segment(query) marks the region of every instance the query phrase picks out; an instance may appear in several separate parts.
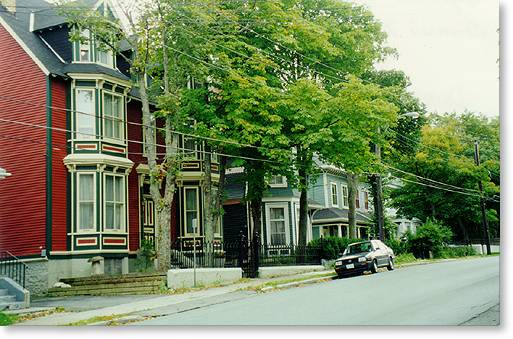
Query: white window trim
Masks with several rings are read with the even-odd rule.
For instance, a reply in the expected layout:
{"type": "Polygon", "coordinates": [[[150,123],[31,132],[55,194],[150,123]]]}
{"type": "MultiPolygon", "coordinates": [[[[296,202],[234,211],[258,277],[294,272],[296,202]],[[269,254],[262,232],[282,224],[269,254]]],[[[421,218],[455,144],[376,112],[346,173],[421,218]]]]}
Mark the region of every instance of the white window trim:
{"type": "Polygon", "coordinates": [[[364,190],[362,190],[362,201],[363,201],[362,205],[362,209],[366,211],[370,210],[369,209],[370,204],[369,195],[368,191],[364,190]],[[367,208],[365,205],[366,201],[365,197],[367,196],[367,208]]]}
{"type": "MultiPolygon", "coordinates": [[[[94,43],[92,38],[91,33],[89,30],[85,30],[88,34],[88,42],[86,45],[79,41],[76,45],[77,46],[78,44],[78,59],[75,63],[94,63],[93,59],[94,55],[93,50],[94,43]],[[81,54],[82,46],[88,46],[88,56],[89,60],[85,61],[81,60],[81,54]]],[[[80,35],[84,34],[81,31],[80,35]]]]}
{"type": "Polygon", "coordinates": [[[102,182],[103,190],[103,228],[103,232],[114,233],[126,233],[127,225],[127,210],[128,212],[127,206],[127,202],[128,198],[127,193],[127,183],[126,176],[121,174],[111,173],[105,172],[107,173],[103,173],[103,184],[102,182]],[[124,206],[123,221],[124,221],[123,226],[119,229],[108,229],[106,226],[107,222],[106,209],[107,200],[106,199],[106,177],[108,176],[117,177],[121,177],[123,182],[123,188],[124,200],[123,204],[124,206]]]}
{"type": "Polygon", "coordinates": [[[273,208],[283,208],[284,210],[285,224],[285,243],[286,245],[290,244],[290,222],[289,217],[288,204],[286,203],[267,203],[265,207],[266,215],[266,224],[267,244],[271,246],[271,242],[270,209],[273,208]]]}
{"type": "Polygon", "coordinates": [[[338,184],[334,182],[330,182],[330,194],[331,206],[334,207],[339,207],[339,197],[340,199],[338,192],[338,184]],[[338,202],[334,203],[333,198],[334,194],[333,193],[333,187],[335,187],[335,195],[337,199],[337,201],[338,202]]]}
{"type": "MultiPolygon", "coordinates": [[[[280,175],[283,179],[283,183],[279,184],[274,184],[270,183],[269,186],[272,188],[284,188],[288,187],[288,184],[286,176],[280,175]]],[[[273,177],[275,177],[274,175],[273,177]]]]}
{"type": "Polygon", "coordinates": [[[74,127],[73,140],[76,141],[90,141],[99,139],[97,128],[97,117],[98,115],[96,111],[96,88],[90,87],[75,87],[73,93],[73,98],[75,110],[73,116],[73,123],[74,127]],[[86,116],[90,116],[91,113],[94,120],[94,128],[93,135],[87,135],[86,138],[80,137],[82,133],[78,131],[78,122],[77,115],[85,115],[86,112],[79,111],[78,106],[77,100],[78,94],[77,96],[78,91],[92,91],[93,93],[92,97],[93,101],[94,112],[86,114],[86,116]]]}
{"type": "Polygon", "coordinates": [[[195,190],[196,194],[196,218],[197,222],[195,235],[200,236],[200,216],[199,195],[199,188],[190,186],[189,187],[185,186],[184,185],[183,196],[183,211],[182,209],[183,215],[183,225],[184,233],[183,231],[184,236],[188,237],[194,235],[194,232],[190,232],[190,234],[187,230],[187,212],[186,208],[187,204],[186,191],[189,190],[195,190]]]}
{"type": "Polygon", "coordinates": [[[75,197],[76,223],[76,228],[75,233],[80,234],[97,233],[97,193],[96,189],[97,172],[93,171],[81,171],[76,173],[76,193],[75,197]],[[80,224],[80,175],[93,175],[93,195],[94,199],[93,206],[93,227],[86,229],[81,229],[80,224]]]}
{"type": "Polygon", "coordinates": [[[342,206],[345,208],[349,208],[349,198],[348,187],[349,186],[341,184],[342,190],[341,189],[342,196],[342,206]],[[347,193],[347,204],[345,203],[344,194],[344,187],[347,193]]]}
{"type": "Polygon", "coordinates": [[[125,145],[126,146],[126,107],[126,103],[125,96],[121,94],[112,91],[104,90],[102,92],[102,128],[103,132],[102,134],[103,140],[108,142],[125,145]],[[105,125],[107,117],[105,114],[105,95],[108,95],[120,97],[122,105],[121,106],[123,111],[122,114],[122,135],[120,139],[105,136],[105,131],[106,133],[105,125]]]}
{"type": "Polygon", "coordinates": [[[198,141],[194,138],[188,137],[184,137],[182,140],[182,148],[181,150],[184,156],[185,161],[186,160],[198,160],[199,158],[198,145],[198,141]],[[188,140],[193,140],[194,142],[194,150],[189,150],[185,148],[186,142],[188,140]]]}

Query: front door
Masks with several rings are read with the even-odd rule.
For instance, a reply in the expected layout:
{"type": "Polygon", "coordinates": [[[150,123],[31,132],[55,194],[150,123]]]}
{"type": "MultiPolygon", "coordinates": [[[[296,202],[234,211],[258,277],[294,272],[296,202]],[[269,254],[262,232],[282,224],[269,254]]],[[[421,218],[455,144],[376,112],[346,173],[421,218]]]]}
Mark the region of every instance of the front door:
{"type": "Polygon", "coordinates": [[[142,202],[141,216],[142,222],[141,221],[142,229],[142,239],[155,246],[155,209],[154,202],[149,195],[144,195],[142,202]]]}

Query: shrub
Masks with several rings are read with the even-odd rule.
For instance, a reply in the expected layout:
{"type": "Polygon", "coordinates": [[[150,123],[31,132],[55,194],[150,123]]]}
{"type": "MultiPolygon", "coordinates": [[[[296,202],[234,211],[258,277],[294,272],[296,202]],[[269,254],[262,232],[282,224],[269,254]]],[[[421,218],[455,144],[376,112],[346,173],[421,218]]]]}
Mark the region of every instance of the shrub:
{"type": "Polygon", "coordinates": [[[475,249],[473,247],[469,246],[459,246],[455,247],[446,247],[441,250],[439,258],[449,258],[462,257],[476,255],[477,253],[475,249]]]}
{"type": "Polygon", "coordinates": [[[0,326],[7,326],[12,324],[15,322],[16,322],[17,317],[14,315],[9,315],[2,312],[0,312],[0,326]]]}
{"type": "Polygon", "coordinates": [[[414,262],[417,260],[413,254],[411,253],[404,253],[396,256],[394,261],[396,265],[400,265],[402,264],[414,262]]]}
{"type": "Polygon", "coordinates": [[[152,243],[148,241],[143,239],[141,243],[141,247],[138,251],[136,261],[136,270],[140,272],[149,272],[154,271],[154,260],[156,257],[156,252],[152,243]]]}
{"type": "Polygon", "coordinates": [[[310,241],[307,247],[314,248],[320,248],[321,252],[321,258],[329,260],[332,259],[336,259],[345,249],[349,244],[362,241],[362,239],[347,238],[333,237],[325,237],[310,241]]]}
{"type": "Polygon", "coordinates": [[[429,257],[430,251],[434,257],[440,257],[444,248],[445,248],[452,237],[452,232],[450,228],[432,219],[428,219],[423,225],[417,228],[417,233],[408,240],[410,251],[418,258],[424,258],[429,257]]]}

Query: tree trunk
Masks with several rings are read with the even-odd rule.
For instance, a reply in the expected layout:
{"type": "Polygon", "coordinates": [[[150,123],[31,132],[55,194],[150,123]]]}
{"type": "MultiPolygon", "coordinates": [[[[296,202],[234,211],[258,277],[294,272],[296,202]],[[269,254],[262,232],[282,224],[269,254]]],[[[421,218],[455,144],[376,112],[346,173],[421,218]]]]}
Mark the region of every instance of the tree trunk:
{"type": "Polygon", "coordinates": [[[375,221],[375,228],[377,232],[378,238],[383,242],[385,238],[384,229],[384,213],[383,202],[382,185],[381,176],[378,174],[373,174],[368,176],[371,182],[372,190],[374,211],[375,221]]]}
{"type": "Polygon", "coordinates": [[[207,244],[211,244],[214,239],[214,232],[213,217],[212,204],[213,200],[212,193],[212,184],[211,161],[211,147],[207,144],[205,144],[204,161],[204,168],[205,178],[203,187],[204,197],[204,232],[205,240],[207,244]]]}
{"type": "Polygon", "coordinates": [[[457,219],[458,225],[462,233],[463,239],[465,243],[465,244],[469,245],[470,243],[468,232],[461,218],[462,217],[458,217],[457,219]]]}
{"type": "Polygon", "coordinates": [[[348,214],[349,234],[350,238],[357,238],[356,221],[356,202],[357,186],[358,180],[356,174],[351,173],[347,173],[348,191],[349,209],[348,214]]]}

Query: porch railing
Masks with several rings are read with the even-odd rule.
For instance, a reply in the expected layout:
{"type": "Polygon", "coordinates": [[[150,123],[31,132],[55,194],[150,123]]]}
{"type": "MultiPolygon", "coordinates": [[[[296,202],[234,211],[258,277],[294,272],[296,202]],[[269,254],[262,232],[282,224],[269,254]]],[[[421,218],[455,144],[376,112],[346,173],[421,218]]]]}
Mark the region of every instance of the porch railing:
{"type": "Polygon", "coordinates": [[[19,284],[25,289],[25,284],[27,265],[25,264],[18,258],[8,251],[0,251],[0,276],[5,276],[10,278],[15,281],[19,284]]]}

